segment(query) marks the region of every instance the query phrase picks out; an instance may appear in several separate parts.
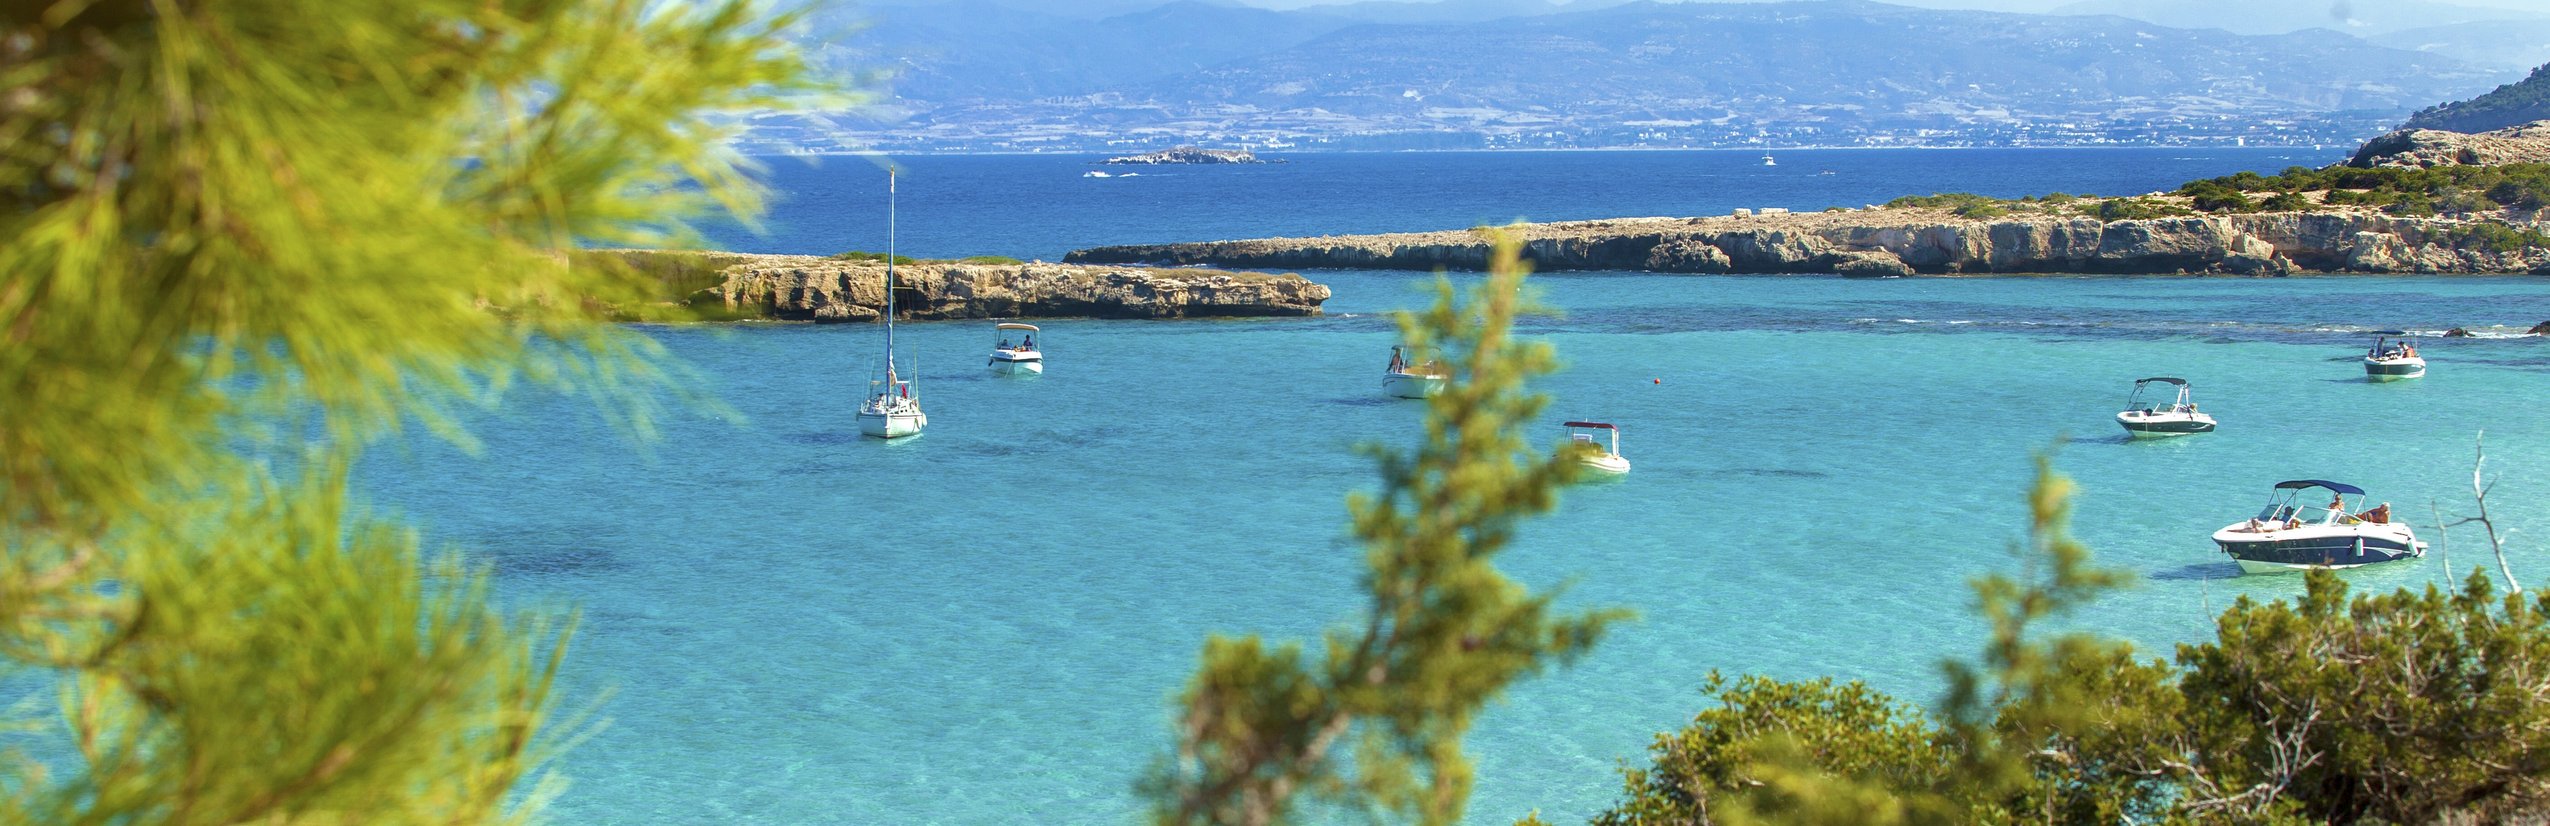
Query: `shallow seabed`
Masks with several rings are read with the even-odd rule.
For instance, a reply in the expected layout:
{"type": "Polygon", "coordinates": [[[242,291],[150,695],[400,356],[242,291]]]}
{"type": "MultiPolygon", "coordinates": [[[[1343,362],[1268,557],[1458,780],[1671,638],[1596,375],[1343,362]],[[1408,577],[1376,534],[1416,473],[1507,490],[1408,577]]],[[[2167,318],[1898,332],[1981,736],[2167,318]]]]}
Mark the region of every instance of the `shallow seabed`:
{"type": "MultiPolygon", "coordinates": [[[[1132,780],[1169,742],[1169,704],[1209,632],[1305,636],[1352,616],[1361,551],[1344,539],[1343,495],[1373,479],[1355,443],[1405,441],[1418,431],[1421,404],[1380,399],[1376,386],[1393,337],[1386,311],[1425,302],[1426,275],[1317,273],[1338,291],[1325,319],[1044,323],[1049,373],[1025,380],[988,374],[989,323],[911,324],[903,332],[932,422],[926,436],[888,444],[856,437],[850,413],[882,346],[877,327],[779,325],[646,328],[741,416],[681,418],[643,452],[573,401],[531,395],[477,424],[486,448],[475,459],[429,442],[377,458],[362,475],[374,497],[490,560],[507,602],[582,609],[564,704],[608,719],[558,763],[573,785],[551,812],[568,823],[1122,823],[1138,815],[1132,780]]],[[[1561,512],[1531,524],[1503,565],[1537,588],[1573,581],[1568,604],[1629,606],[1641,612],[1580,665],[1528,682],[1480,722],[1474,823],[1506,823],[1536,808],[1560,823],[1596,812],[1617,794],[1616,767],[1700,708],[1708,671],[1864,679],[1914,702],[1936,698],[1938,661],[1978,650],[1967,580],[2012,565],[2032,453],[2069,434],[2058,463],[2082,484],[2076,529],[2103,561],[2144,575],[2077,621],[2157,650],[2210,633],[2209,617],[2237,598],[2293,595],[2298,578],[2237,577],[2206,534],[2253,511],[2275,480],[2313,476],[2357,483],[2431,531],[2428,502],[2468,513],[2473,436],[2485,429],[2516,571],[2550,577],[2550,551],[2534,538],[2550,523],[2550,340],[2425,338],[2426,379],[2371,385],[2356,362],[2371,326],[2518,328],[2550,318],[2543,280],[2528,278],[2046,278],[1882,280],[1564,274],[1533,279],[1562,317],[1530,323],[1570,366],[1539,386],[1556,398],[1539,433],[1554,442],[1569,417],[1620,422],[1630,477],[1568,493],[1561,512]],[[2137,377],[2186,376],[2220,433],[2130,444],[2111,420],[2137,377]]],[[[2384,589],[2442,579],[2444,559],[2350,574],[2358,586],[2384,589]]],[[[2450,543],[2456,573],[2483,559],[2475,532],[2450,543]]]]}

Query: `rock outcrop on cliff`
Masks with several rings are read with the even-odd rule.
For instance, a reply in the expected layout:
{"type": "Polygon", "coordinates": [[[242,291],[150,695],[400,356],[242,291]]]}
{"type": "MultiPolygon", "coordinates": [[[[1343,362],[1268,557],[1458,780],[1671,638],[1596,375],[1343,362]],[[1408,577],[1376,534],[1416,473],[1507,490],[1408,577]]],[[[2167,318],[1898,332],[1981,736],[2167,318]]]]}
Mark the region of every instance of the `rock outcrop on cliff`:
{"type": "MultiPolygon", "coordinates": [[[[1039,317],[1160,318],[1318,315],[1331,290],[1300,276],[1206,270],[1166,270],[1042,263],[920,262],[895,266],[897,318],[932,319],[1039,317]]],[[[724,283],[707,291],[735,309],[761,308],[767,317],[815,321],[876,321],[885,302],[883,262],[847,261],[813,256],[735,255],[724,270],[724,283]]]]}
{"type": "MultiPolygon", "coordinates": [[[[1657,272],[1864,275],[2020,273],[2201,273],[2279,275],[2300,272],[2423,273],[2550,273],[2550,248],[2524,246],[2502,249],[2467,228],[2494,220],[2397,217],[2368,212],[2259,213],[2114,221],[2044,216],[1968,220],[1934,209],[1879,209],[1847,212],[1722,218],[1653,218],[1523,225],[1524,254],[1543,270],[1645,270],[1657,272]]],[[[1071,253],[1067,261],[1097,264],[1201,265],[1283,269],[1328,268],[1414,270],[1482,268],[1488,246],[1476,231],[1439,232],[1100,247],[1071,253]]],[[[2517,228],[2550,229],[2550,224],[2516,223],[2517,228]]]]}
{"type": "Polygon", "coordinates": [[[2364,143],[2345,165],[2362,168],[2385,167],[2411,167],[2426,168],[2455,165],[2491,165],[2521,163],[2550,163],[2550,119],[2475,134],[2409,127],[2376,137],[2364,143]]]}

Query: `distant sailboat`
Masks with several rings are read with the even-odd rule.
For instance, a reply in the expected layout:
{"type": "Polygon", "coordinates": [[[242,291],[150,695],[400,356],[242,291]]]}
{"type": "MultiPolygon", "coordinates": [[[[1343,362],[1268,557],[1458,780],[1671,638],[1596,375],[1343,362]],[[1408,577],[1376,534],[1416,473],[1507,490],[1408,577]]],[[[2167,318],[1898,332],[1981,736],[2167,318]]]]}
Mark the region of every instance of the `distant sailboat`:
{"type": "Polygon", "coordinates": [[[870,393],[859,409],[855,418],[862,433],[868,436],[891,439],[919,434],[927,423],[912,382],[901,377],[898,370],[895,345],[894,248],[895,172],[889,168],[889,234],[886,260],[884,321],[886,332],[885,378],[881,381],[872,380],[870,393]]]}
{"type": "Polygon", "coordinates": [[[1760,158],[1763,166],[1777,166],[1776,160],[1771,154],[1767,153],[1760,158]]]}

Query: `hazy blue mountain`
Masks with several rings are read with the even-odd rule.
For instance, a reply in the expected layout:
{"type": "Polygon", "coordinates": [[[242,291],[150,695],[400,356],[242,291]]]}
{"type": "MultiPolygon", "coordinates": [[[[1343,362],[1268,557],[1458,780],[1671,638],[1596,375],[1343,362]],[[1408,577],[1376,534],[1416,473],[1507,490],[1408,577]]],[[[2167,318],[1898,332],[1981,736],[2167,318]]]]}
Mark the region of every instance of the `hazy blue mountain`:
{"type": "Polygon", "coordinates": [[[2037,111],[2227,102],[2257,109],[2292,111],[2405,108],[2486,83],[2488,75],[2446,58],[2385,48],[2326,31],[2261,37],[2167,28],[2127,19],[1921,10],[1852,0],[1774,4],[1631,4],[1600,11],[1461,25],[1356,26],[1296,46],[1144,85],[1135,93],[1144,99],[1228,102],[1273,109],[1316,107],[1351,113],[1475,107],[1517,111],[1597,105],[1652,109],[1667,116],[1705,116],[1743,109],[1750,101],[1836,107],[1835,113],[2037,111]]]}
{"type": "Polygon", "coordinates": [[[835,36],[825,40],[827,63],[890,73],[887,85],[897,98],[926,102],[990,99],[1027,99],[1100,93],[1285,48],[1350,25],[1353,21],[1312,13],[1288,12],[1186,0],[1096,19],[1020,10],[1009,0],[945,0],[918,5],[854,9],[855,21],[826,20],[835,36]]]}
{"type": "Polygon", "coordinates": [[[2482,67],[2519,71],[2550,62],[2550,19],[2517,21],[2489,21],[2418,28],[2367,38],[2378,44],[2448,56],[2482,67]]]}
{"type": "Polygon", "coordinates": [[[2550,65],[2542,65],[2520,82],[2504,85],[2472,99],[2443,104],[2418,111],[2405,125],[2409,128],[2423,128],[2475,133],[2495,130],[2550,118],[2550,65]]]}
{"type": "Polygon", "coordinates": [[[2415,28],[2495,20],[2550,19],[2550,8],[2527,11],[2467,6],[2433,0],[2083,0],[2056,9],[2059,14],[2116,15],[2177,28],[2217,28],[2241,34],[2281,34],[2322,27],[2360,36],[2375,36],[2415,28]]]}
{"type": "MultiPolygon", "coordinates": [[[[835,20],[816,48],[833,66],[892,70],[890,104],[862,114],[875,128],[777,118],[755,121],[756,134],[771,145],[1026,150],[1204,143],[1400,147],[1792,144],[1925,145],[2195,141],[2354,142],[2430,102],[2469,96],[2513,77],[2438,54],[2389,48],[2326,29],[2263,37],[2174,28],[2118,17],[1929,10],[1854,0],[1777,3],[1611,3],[1494,19],[1388,23],[1354,19],[1393,4],[1364,3],[1286,11],[1187,0],[1098,19],[1017,9],[1015,0],[951,0],[924,5],[871,7],[872,25],[854,30],[835,20]]],[[[1477,13],[1548,6],[1544,0],[1453,0],[1436,9],[1477,13]]]]}
{"type": "Polygon", "coordinates": [[[1360,0],[1362,1],[1309,6],[1300,10],[1367,22],[1394,23],[1466,23],[1600,9],[1624,4],[1631,0],[1574,0],[1568,3],[1557,0],[1360,0]]]}

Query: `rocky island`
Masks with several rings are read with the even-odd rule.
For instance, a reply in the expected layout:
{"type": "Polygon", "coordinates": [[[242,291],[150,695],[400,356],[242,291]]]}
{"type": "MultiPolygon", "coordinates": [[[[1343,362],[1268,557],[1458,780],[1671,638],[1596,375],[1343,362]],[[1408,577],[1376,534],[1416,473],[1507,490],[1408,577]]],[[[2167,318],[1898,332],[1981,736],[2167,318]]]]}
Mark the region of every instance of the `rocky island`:
{"type": "MultiPolygon", "coordinates": [[[[2061,195],[2008,199],[1959,194],[1908,197],[1883,205],[1805,213],[1739,210],[1728,216],[1640,218],[1518,225],[1526,255],[1542,270],[1639,270],[1682,273],[1899,275],[2017,273],[2196,273],[2253,275],[2308,273],[2550,273],[2550,147],[2550,120],[2477,135],[2405,129],[2371,140],[2347,163],[2317,170],[2297,168],[2273,177],[2250,173],[2189,183],[2175,192],[2108,198],[2061,195]]],[[[1475,230],[1110,246],[1074,251],[1066,261],[1091,264],[1203,265],[1252,268],[1478,269],[1487,262],[1487,241],[1475,230]]]]}
{"type": "Polygon", "coordinates": [[[1124,165],[1214,164],[1258,164],[1271,162],[1257,158],[1251,150],[1225,150],[1207,149],[1191,146],[1182,146],[1167,150],[1128,156],[1109,158],[1102,163],[1124,165]]]}
{"type": "MultiPolygon", "coordinates": [[[[1316,316],[1331,290],[1298,275],[1192,269],[1175,271],[987,259],[899,262],[895,268],[897,318],[907,320],[1068,317],[1151,318],[1316,316]]],[[[821,322],[874,322],[885,304],[885,262],[868,258],[698,252],[602,251],[655,275],[670,288],[669,307],[689,312],[660,314],[675,318],[803,320],[821,322]]]]}

